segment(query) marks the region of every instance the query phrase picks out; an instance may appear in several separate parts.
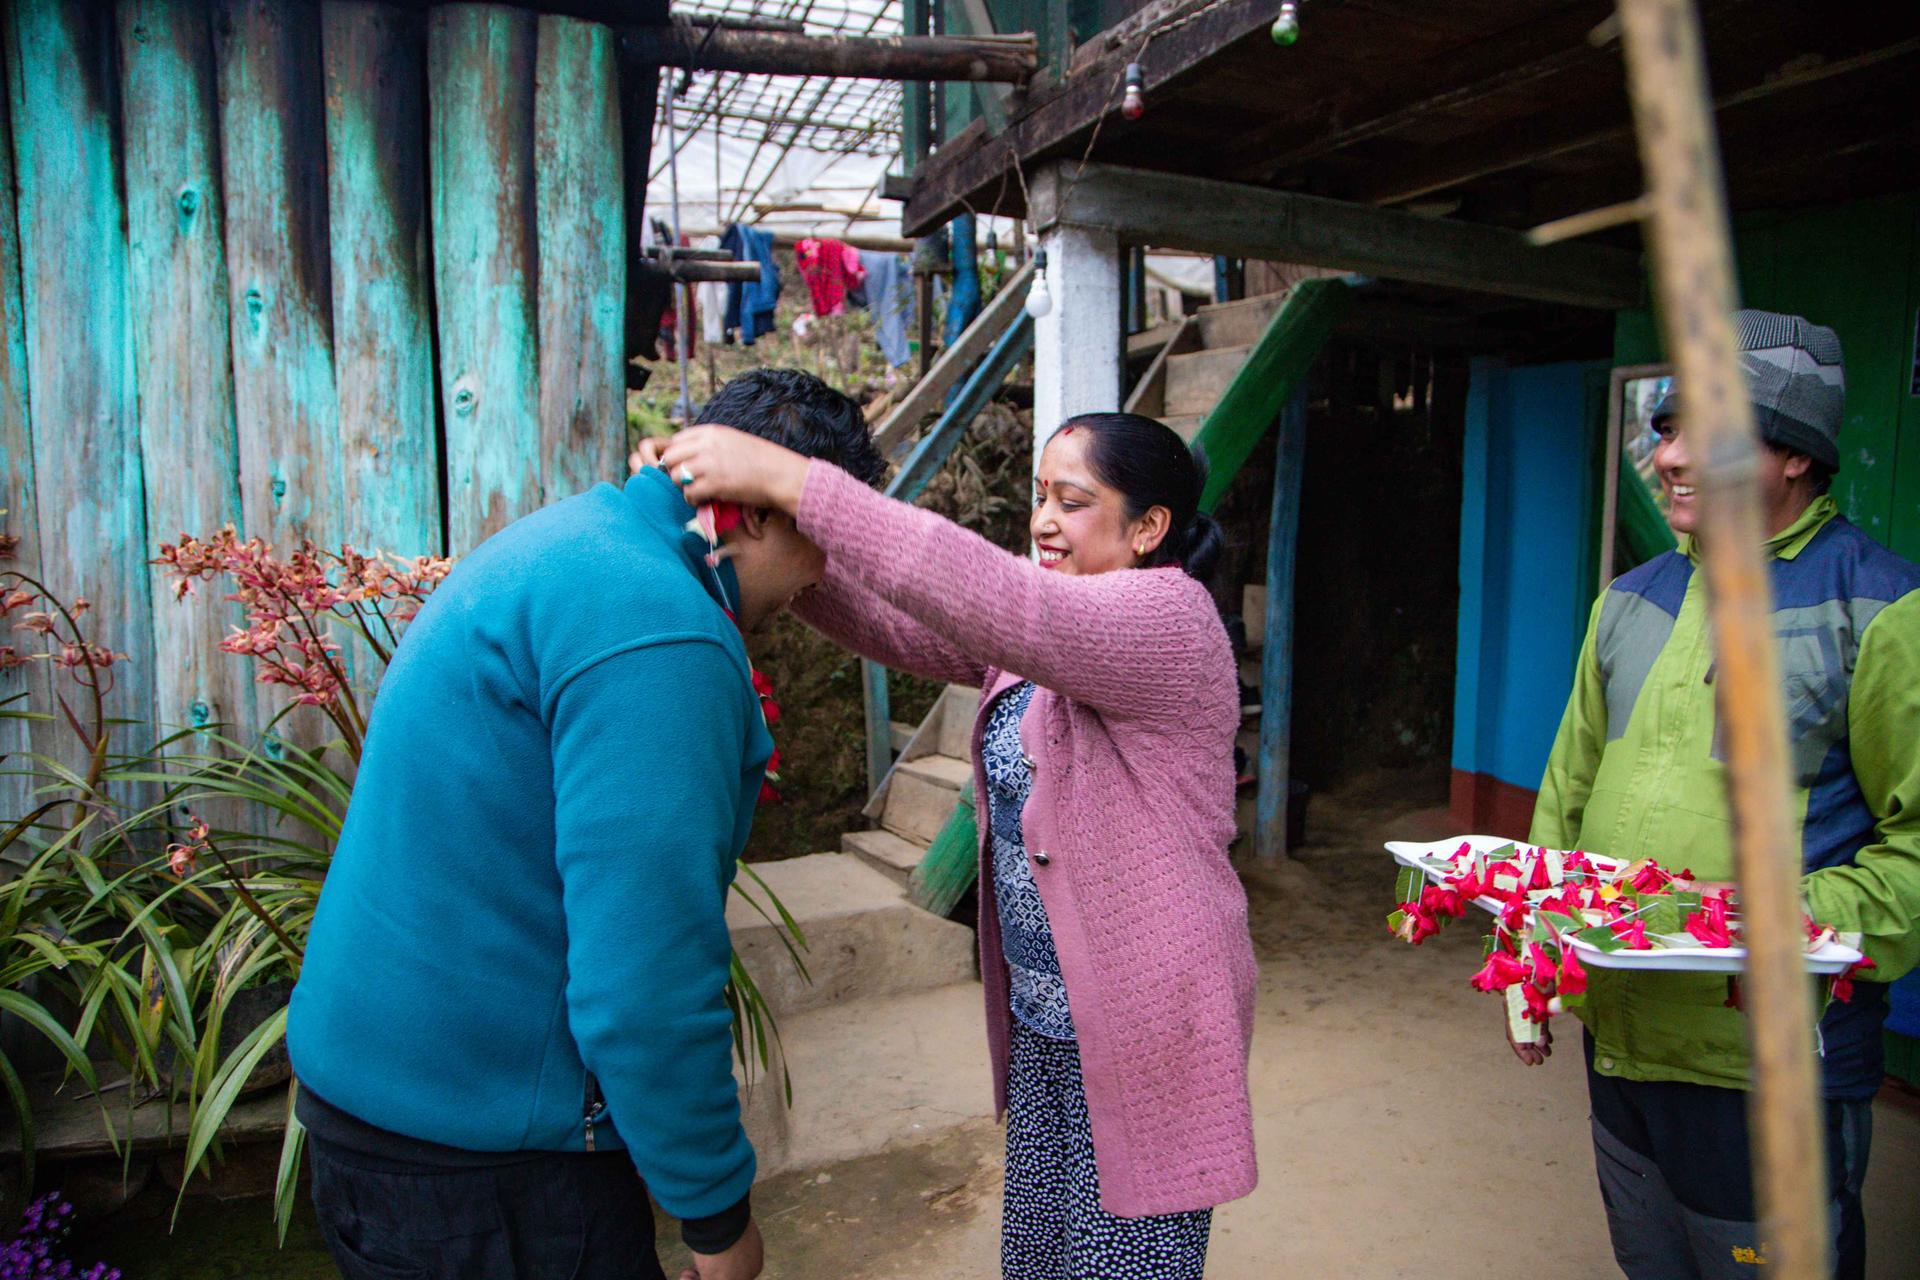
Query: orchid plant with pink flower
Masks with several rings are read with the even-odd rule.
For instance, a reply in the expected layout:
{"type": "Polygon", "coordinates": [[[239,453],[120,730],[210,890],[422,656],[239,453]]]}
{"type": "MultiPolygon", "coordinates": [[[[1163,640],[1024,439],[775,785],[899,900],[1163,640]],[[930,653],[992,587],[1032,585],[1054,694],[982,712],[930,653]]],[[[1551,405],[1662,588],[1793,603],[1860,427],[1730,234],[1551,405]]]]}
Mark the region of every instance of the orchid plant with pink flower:
{"type": "Polygon", "coordinates": [[[224,597],[242,606],[248,626],[234,628],[220,646],[223,651],[252,659],[259,683],[291,689],[293,705],[319,707],[337,726],[349,757],[358,762],[367,727],[367,715],[349,677],[333,627],[339,623],[353,632],[384,668],[399,642],[401,631],[453,567],[450,558],[427,556],[406,558],[380,553],[365,555],[346,543],[336,552],[304,539],[283,557],[261,538],[242,539],[230,524],[205,540],[184,534],[177,543],[163,544],[154,562],[167,574],[176,600],[191,594],[199,582],[225,577],[234,588],[224,597]]]}

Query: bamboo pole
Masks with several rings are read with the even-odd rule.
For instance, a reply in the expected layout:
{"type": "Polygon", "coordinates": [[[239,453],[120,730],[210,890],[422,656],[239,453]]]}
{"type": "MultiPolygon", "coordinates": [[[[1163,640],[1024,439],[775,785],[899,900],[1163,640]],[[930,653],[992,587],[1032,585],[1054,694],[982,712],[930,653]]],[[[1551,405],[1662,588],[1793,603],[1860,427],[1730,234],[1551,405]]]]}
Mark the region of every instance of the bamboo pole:
{"type": "Polygon", "coordinates": [[[1745,980],[1753,1065],[1750,1107],[1759,1231],[1769,1273],[1778,1280],[1816,1280],[1826,1274],[1828,1230],[1822,1140],[1817,1114],[1810,983],[1804,969],[1799,856],[1788,809],[1787,744],[1756,473],[1755,428],[1732,325],[1734,295],[1729,230],[1697,17],[1692,0],[1618,0],[1633,115],[1648,186],[1650,244],[1663,334],[1685,397],[1682,421],[1700,465],[1702,559],[1716,649],[1719,723],[1724,731],[1739,886],[1748,952],[1745,980]]]}

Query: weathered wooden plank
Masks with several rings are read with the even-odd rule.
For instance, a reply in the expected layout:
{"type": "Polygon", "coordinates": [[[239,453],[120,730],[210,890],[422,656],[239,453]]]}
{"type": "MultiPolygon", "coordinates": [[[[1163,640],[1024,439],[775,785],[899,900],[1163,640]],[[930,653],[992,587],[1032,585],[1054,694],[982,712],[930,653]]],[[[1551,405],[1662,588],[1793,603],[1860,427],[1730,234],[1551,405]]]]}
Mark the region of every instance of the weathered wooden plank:
{"type": "Polygon", "coordinates": [[[339,541],[342,516],[339,416],[333,370],[324,112],[319,78],[319,7],[310,1],[221,0],[216,22],[233,360],[243,506],[247,532],[283,546],[305,536],[322,543],[339,541]]]}
{"type": "Polygon", "coordinates": [[[539,18],[534,109],[534,134],[538,251],[539,374],[542,490],[546,502],[575,493],[620,474],[625,438],[623,353],[626,282],[624,201],[618,87],[613,36],[606,27],[551,15],[539,18]]]}
{"type": "MultiPolygon", "coordinates": [[[[232,374],[210,11],[207,0],[128,0],[119,10],[130,294],[141,450],[146,474],[166,480],[145,485],[146,522],[154,543],[187,534],[203,536],[241,518],[232,374]]],[[[241,614],[217,589],[177,601],[157,572],[149,580],[155,648],[155,715],[162,729],[222,727],[229,736],[243,738],[255,729],[255,688],[244,660],[219,652],[218,641],[241,614]]]]}
{"type": "Polygon", "coordinates": [[[321,40],[325,82],[327,177],[334,372],[337,389],[344,521],[339,534],[357,545],[410,555],[440,552],[443,546],[439,446],[437,437],[427,234],[424,16],[381,3],[336,0],[321,9],[321,40]]]}
{"type": "MultiPolygon", "coordinates": [[[[245,531],[286,550],[303,538],[337,546],[344,524],[337,390],[334,379],[324,114],[320,68],[319,6],[312,0],[218,0],[215,21],[237,434],[245,531]]],[[[279,723],[268,749],[281,739],[315,749],[334,737],[332,725],[315,710],[302,708],[279,723]]],[[[268,720],[289,703],[284,694],[257,694],[260,719],[268,720]]]]}
{"type": "Polygon", "coordinates": [[[1429,218],[1347,202],[1232,183],[1122,167],[1093,164],[1062,174],[1063,165],[1043,169],[1033,181],[1034,222],[1043,229],[1055,221],[1108,229],[1126,241],[1333,268],[1495,294],[1611,310],[1638,304],[1645,291],[1639,254],[1586,242],[1533,247],[1520,232],[1451,218],[1429,218]]]}
{"type": "Polygon", "coordinates": [[[449,551],[462,554],[507,523],[540,505],[535,204],[532,143],[537,19],[530,12],[498,5],[460,5],[434,8],[428,18],[429,143],[441,393],[444,407],[449,551]]]}
{"type": "MultiPolygon", "coordinates": [[[[0,561],[0,568],[35,573],[39,568],[39,540],[29,412],[29,396],[24,307],[21,290],[18,224],[14,191],[10,92],[0,92],[0,503],[7,511],[0,519],[0,534],[15,540],[11,559],[0,561]]],[[[31,781],[10,771],[25,767],[18,754],[32,749],[29,722],[9,713],[0,717],[0,822],[16,820],[27,811],[31,781]]],[[[26,667],[0,671],[0,713],[26,712],[30,679],[44,685],[46,674],[26,667]]]]}
{"type": "MultiPolygon", "coordinates": [[[[11,5],[7,50],[19,226],[27,384],[29,388],[41,566],[49,584],[68,598],[85,597],[93,606],[85,619],[93,640],[129,657],[114,667],[107,712],[135,722],[113,730],[114,750],[140,750],[151,745],[153,669],[146,533],[127,288],[128,253],[114,143],[118,104],[112,11],[84,0],[11,5]]],[[[76,764],[84,753],[63,722],[34,725],[34,746],[76,764]]]]}

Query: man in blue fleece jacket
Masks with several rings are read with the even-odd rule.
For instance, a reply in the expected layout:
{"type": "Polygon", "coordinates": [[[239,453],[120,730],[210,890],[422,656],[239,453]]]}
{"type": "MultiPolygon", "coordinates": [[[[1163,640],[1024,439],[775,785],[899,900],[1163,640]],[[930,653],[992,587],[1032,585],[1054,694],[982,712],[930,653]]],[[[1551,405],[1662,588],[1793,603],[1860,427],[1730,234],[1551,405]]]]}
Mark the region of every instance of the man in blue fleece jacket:
{"type": "MultiPolygon", "coordinates": [[[[322,1235],[347,1280],[402,1276],[448,1280],[661,1278],[647,1192],[682,1222],[697,1280],[751,1280],[762,1264],[748,1199],[756,1158],[740,1124],[724,990],[732,951],[723,910],[771,749],[740,631],[762,626],[820,575],[822,555],[783,514],[748,510],[716,567],[673,478],[647,467],[620,488],[607,483],[515,522],[465,557],[414,621],[380,687],[363,761],[293,998],[288,1029],[322,1235]]],[[[857,405],[805,373],[761,370],[731,380],[700,416],[760,434],[874,481],[882,470],[857,405]]]]}

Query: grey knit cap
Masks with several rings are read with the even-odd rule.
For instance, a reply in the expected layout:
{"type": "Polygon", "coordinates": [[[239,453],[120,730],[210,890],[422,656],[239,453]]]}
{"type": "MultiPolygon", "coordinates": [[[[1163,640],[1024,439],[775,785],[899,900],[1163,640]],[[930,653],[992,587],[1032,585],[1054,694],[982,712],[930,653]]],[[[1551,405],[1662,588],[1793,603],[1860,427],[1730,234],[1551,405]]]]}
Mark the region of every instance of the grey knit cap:
{"type": "MultiPolygon", "coordinates": [[[[1803,453],[1832,470],[1839,466],[1838,438],[1844,411],[1844,360],[1836,331],[1798,316],[1744,308],[1735,314],[1740,360],[1748,384],[1759,434],[1768,443],[1803,453]]],[[[1678,387],[1662,398],[1650,418],[1655,423],[1679,410],[1678,387]]]]}

